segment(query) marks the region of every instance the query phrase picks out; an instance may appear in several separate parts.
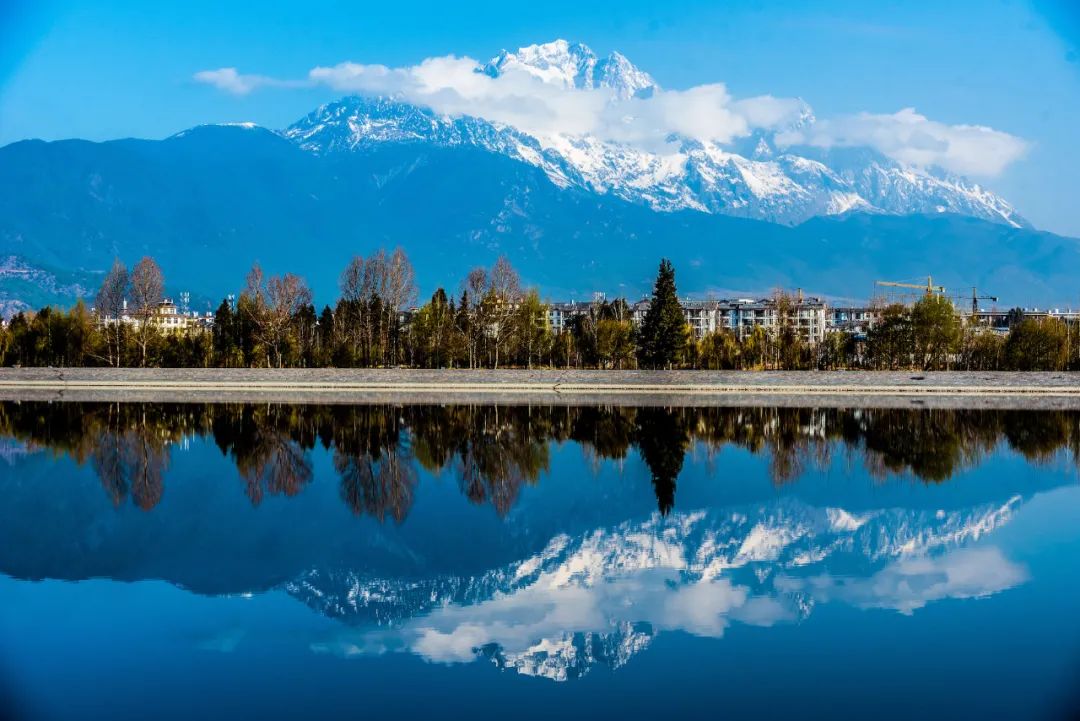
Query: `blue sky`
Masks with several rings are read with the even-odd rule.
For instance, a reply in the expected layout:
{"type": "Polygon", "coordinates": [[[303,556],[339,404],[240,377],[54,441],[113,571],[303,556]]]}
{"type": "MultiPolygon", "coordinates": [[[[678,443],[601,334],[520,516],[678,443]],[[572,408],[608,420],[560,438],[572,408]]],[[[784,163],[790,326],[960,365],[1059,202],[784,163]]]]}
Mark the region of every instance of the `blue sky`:
{"type": "Polygon", "coordinates": [[[0,144],[31,137],[105,139],[129,136],[159,138],[199,123],[248,120],[281,128],[339,93],[329,88],[267,88],[237,97],[193,81],[197,71],[225,67],[277,78],[305,78],[310,68],[350,61],[409,67],[429,57],[453,54],[485,59],[498,51],[561,37],[588,44],[601,54],[618,49],[666,88],[678,89],[722,81],[736,98],[765,94],[806,99],[820,119],[861,112],[894,113],[909,106],[940,124],[988,126],[1028,142],[1027,154],[984,183],[1010,200],[1039,227],[1080,237],[1080,141],[1080,11],[1063,0],[984,0],[980,2],[666,2],[443,3],[269,2],[248,5],[197,0],[144,2],[100,0],[93,2],[0,0],[0,144]]]}

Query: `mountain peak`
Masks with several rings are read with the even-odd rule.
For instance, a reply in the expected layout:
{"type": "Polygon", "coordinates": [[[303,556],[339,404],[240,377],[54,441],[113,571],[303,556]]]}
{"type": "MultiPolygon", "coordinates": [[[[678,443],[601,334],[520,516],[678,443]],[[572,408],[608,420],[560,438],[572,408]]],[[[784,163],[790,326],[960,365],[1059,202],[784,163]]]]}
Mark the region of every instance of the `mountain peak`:
{"type": "Polygon", "coordinates": [[[647,97],[660,88],[650,76],[638,68],[619,52],[613,52],[605,58],[599,60],[592,49],[581,43],[570,43],[562,38],[550,42],[523,47],[514,52],[503,50],[483,67],[483,72],[492,77],[498,77],[510,71],[524,72],[545,82],[568,88],[586,89],[607,88],[614,90],[617,97],[624,99],[632,97],[647,97]]]}
{"type": "Polygon", "coordinates": [[[596,65],[596,86],[612,88],[620,98],[639,97],[643,98],[650,97],[660,88],[649,74],[639,69],[624,56],[616,51],[596,65]]]}
{"type": "MultiPolygon", "coordinates": [[[[820,148],[787,145],[781,138],[786,131],[801,129],[815,122],[812,108],[801,99],[779,126],[758,129],[725,145],[672,135],[669,142],[677,151],[644,149],[587,135],[554,134],[541,138],[511,125],[464,114],[441,114],[398,97],[349,97],[324,105],[282,132],[283,137],[316,154],[344,151],[365,151],[386,143],[429,143],[441,147],[470,146],[507,156],[542,169],[555,185],[610,195],[660,211],[692,209],[793,225],[821,215],[842,215],[854,210],[888,214],[958,213],[1023,227],[1027,223],[1000,197],[962,179],[902,165],[869,148],[820,148]]],[[[497,78],[507,73],[524,74],[558,87],[586,90],[601,88],[611,92],[611,99],[646,98],[660,90],[652,78],[617,51],[600,59],[587,45],[561,39],[502,52],[477,71],[497,78]]]]}

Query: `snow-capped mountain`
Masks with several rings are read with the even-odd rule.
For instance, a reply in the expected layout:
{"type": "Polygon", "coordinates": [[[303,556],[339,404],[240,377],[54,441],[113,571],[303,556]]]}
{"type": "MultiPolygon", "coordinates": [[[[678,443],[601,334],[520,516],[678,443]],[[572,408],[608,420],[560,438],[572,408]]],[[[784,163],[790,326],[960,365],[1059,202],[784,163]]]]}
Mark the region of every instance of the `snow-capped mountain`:
{"type": "Polygon", "coordinates": [[[424,142],[446,147],[463,146],[477,147],[542,168],[551,180],[561,186],[584,185],[585,181],[575,169],[553,150],[543,148],[536,139],[505,125],[497,125],[477,118],[440,116],[417,106],[387,98],[365,98],[350,96],[321,107],[283,132],[284,136],[309,151],[321,154],[372,149],[385,143],[413,143],[424,142]]]}
{"type": "Polygon", "coordinates": [[[855,514],[839,508],[820,508],[792,500],[774,504],[683,513],[594,530],[579,536],[557,535],[536,555],[473,577],[450,576],[413,580],[373,578],[355,572],[333,573],[309,572],[284,588],[320,612],[356,626],[315,650],[345,654],[406,650],[439,662],[460,662],[482,657],[505,669],[559,681],[580,677],[599,664],[618,669],[666,629],[717,637],[732,623],[766,626],[805,618],[818,603],[838,601],[862,608],[886,609],[908,614],[936,600],[988,596],[1024,582],[1026,572],[991,546],[971,545],[1009,521],[1023,502],[1018,496],[1004,503],[951,512],[886,509],[855,514]]]}
{"type": "MultiPolygon", "coordinates": [[[[671,136],[665,150],[653,151],[592,136],[555,133],[534,137],[516,129],[475,117],[449,117],[396,99],[351,97],[324,105],[282,133],[315,154],[363,150],[382,143],[429,143],[440,146],[474,146],[542,168],[553,183],[615,196],[659,211],[696,210],[794,225],[815,216],[838,215],[854,211],[895,214],[950,213],[972,216],[1020,227],[1028,225],[1008,202],[980,186],[939,170],[906,166],[868,148],[825,151],[807,147],[787,147],[777,142],[778,135],[816,123],[812,109],[803,102],[801,112],[781,127],[756,132],[729,145],[671,136]]],[[[663,92],[654,79],[617,52],[600,59],[587,46],[558,41],[502,52],[476,71],[492,77],[518,72],[561,87],[585,90],[608,89],[614,102],[647,97],[663,92]]]]}
{"type": "Polygon", "coordinates": [[[502,51],[483,67],[483,72],[494,78],[508,72],[521,71],[546,82],[569,88],[586,89],[606,88],[612,90],[618,99],[651,97],[660,88],[650,75],[637,68],[624,56],[615,51],[605,58],[599,60],[591,49],[580,43],[571,44],[562,39],[553,42],[525,47],[516,52],[502,51]]]}

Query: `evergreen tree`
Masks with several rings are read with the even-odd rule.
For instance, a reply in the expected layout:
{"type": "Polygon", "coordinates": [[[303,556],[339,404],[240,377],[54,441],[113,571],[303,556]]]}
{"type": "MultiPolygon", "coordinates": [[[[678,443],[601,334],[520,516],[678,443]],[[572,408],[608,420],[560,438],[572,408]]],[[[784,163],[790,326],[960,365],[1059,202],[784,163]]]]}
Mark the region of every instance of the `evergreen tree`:
{"type": "Polygon", "coordinates": [[[320,365],[325,366],[333,365],[333,357],[336,335],[334,310],[328,305],[324,305],[318,323],[317,339],[319,351],[318,357],[320,365]]]}
{"type": "Polygon", "coordinates": [[[215,313],[215,318],[213,326],[213,350],[217,365],[223,367],[230,367],[242,365],[242,359],[237,358],[239,351],[239,344],[236,334],[236,326],[234,314],[228,298],[222,300],[215,313]]]}
{"type": "Polygon", "coordinates": [[[664,258],[660,264],[651,302],[642,324],[639,351],[639,359],[642,366],[653,368],[669,368],[679,361],[685,348],[687,339],[687,327],[683,312],[678,300],[675,279],[675,272],[671,262],[664,258]]]}

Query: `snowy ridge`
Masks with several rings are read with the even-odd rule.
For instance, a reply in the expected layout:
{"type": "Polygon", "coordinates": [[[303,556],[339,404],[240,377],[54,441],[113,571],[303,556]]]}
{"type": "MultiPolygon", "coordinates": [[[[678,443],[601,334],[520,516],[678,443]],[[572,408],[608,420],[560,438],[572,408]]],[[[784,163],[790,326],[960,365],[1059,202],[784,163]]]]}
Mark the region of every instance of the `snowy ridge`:
{"type": "Polygon", "coordinates": [[[441,147],[471,146],[501,154],[543,169],[551,181],[562,187],[583,182],[579,174],[554,153],[541,147],[537,140],[512,128],[469,117],[452,118],[434,114],[429,110],[388,98],[365,98],[351,96],[322,106],[284,131],[282,135],[310,152],[321,154],[367,150],[386,143],[428,143],[441,147]]]}
{"type": "Polygon", "coordinates": [[[768,626],[805,617],[818,602],[836,601],[909,613],[937,599],[987,596],[1023,582],[1026,573],[993,547],[969,546],[1009,521],[1023,501],[1017,496],[1004,503],[955,512],[885,509],[857,514],[836,508],[817,508],[792,500],[768,506],[686,513],[595,530],[578,537],[556,535],[539,554],[475,577],[446,577],[409,581],[370,578],[358,573],[324,574],[313,571],[285,587],[289,593],[322,612],[362,628],[318,649],[345,654],[404,649],[438,662],[461,662],[483,656],[502,668],[561,681],[581,676],[598,664],[617,668],[646,647],[658,632],[677,629],[704,636],[720,636],[731,622],[768,626]]]}
{"type": "MultiPolygon", "coordinates": [[[[473,146],[539,167],[560,187],[572,186],[647,206],[657,211],[697,210],[795,225],[810,218],[858,211],[895,214],[958,213],[1019,227],[1029,225],[1008,202],[978,185],[940,171],[906,166],[869,149],[839,149],[834,151],[777,145],[777,135],[816,123],[812,109],[806,103],[794,121],[772,131],[759,130],[727,147],[672,136],[666,150],[650,151],[585,135],[553,134],[540,138],[478,118],[439,116],[426,109],[391,98],[350,98],[324,105],[281,133],[312,153],[366,151],[382,143],[428,143],[444,146],[473,146]]],[[[662,91],[653,79],[617,52],[600,60],[587,46],[558,41],[502,52],[477,70],[493,77],[518,71],[548,83],[585,90],[608,89],[615,99],[645,98],[662,91]]]]}
{"type": "Polygon", "coordinates": [[[274,131],[269,130],[251,121],[243,121],[239,122],[228,122],[201,124],[185,130],[175,133],[168,138],[171,139],[179,139],[187,137],[192,134],[209,129],[220,128],[236,128],[261,132],[273,133],[274,131]]]}
{"type": "Polygon", "coordinates": [[[482,72],[492,77],[511,72],[523,72],[545,82],[559,85],[566,88],[593,89],[604,88],[612,90],[615,96],[621,99],[650,97],[659,87],[651,76],[637,68],[625,56],[615,52],[600,60],[591,49],[580,43],[571,44],[561,39],[552,42],[524,47],[515,52],[504,50],[482,67],[482,72]]]}

